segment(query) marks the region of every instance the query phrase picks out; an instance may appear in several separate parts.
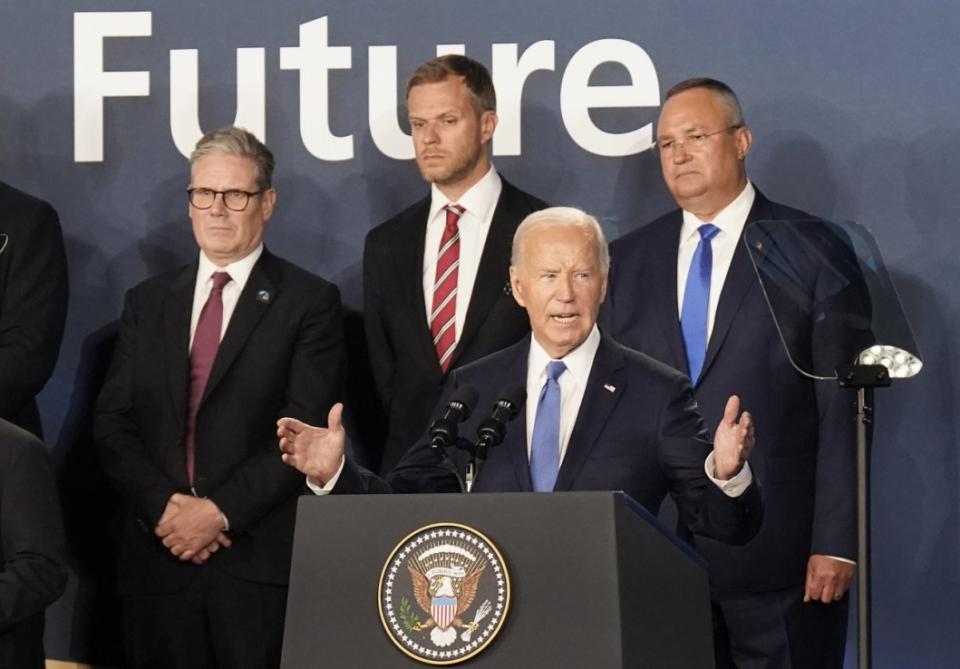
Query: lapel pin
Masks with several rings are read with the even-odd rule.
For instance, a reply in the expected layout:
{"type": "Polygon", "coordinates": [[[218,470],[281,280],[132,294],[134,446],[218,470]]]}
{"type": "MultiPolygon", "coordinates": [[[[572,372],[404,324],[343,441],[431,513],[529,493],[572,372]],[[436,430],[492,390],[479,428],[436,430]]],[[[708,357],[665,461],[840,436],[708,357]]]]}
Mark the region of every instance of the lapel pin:
{"type": "Polygon", "coordinates": [[[502,290],[503,295],[507,296],[511,296],[512,294],[512,290],[511,285],[509,280],[507,281],[506,281],[502,290]]]}
{"type": "Polygon", "coordinates": [[[604,384],[604,386],[603,386],[608,392],[613,393],[616,391],[616,387],[610,384],[604,384]]]}
{"type": "Polygon", "coordinates": [[[258,291],[256,298],[259,301],[263,303],[268,303],[271,298],[269,291],[262,289],[258,291]]]}
{"type": "Polygon", "coordinates": [[[756,241],[755,244],[755,248],[759,251],[763,251],[763,242],[761,241],[756,241]]]}

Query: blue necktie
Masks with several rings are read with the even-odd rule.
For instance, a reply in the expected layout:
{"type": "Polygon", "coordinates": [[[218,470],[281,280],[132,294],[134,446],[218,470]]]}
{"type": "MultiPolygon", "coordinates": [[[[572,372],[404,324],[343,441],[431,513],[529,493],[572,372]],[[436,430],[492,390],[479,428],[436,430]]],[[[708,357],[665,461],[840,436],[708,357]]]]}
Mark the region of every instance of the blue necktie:
{"type": "Polygon", "coordinates": [[[534,491],[553,491],[559,468],[559,442],[561,391],[557,378],[566,370],[565,362],[553,360],[548,364],[546,381],[541,391],[534,424],[530,460],[531,479],[534,491]]]}
{"type": "Polygon", "coordinates": [[[701,237],[692,259],[687,278],[685,289],[680,321],[684,341],[690,379],[695,384],[700,375],[704,361],[707,345],[707,328],[711,275],[713,261],[711,239],[719,232],[719,228],[709,223],[699,227],[698,231],[701,237]]]}

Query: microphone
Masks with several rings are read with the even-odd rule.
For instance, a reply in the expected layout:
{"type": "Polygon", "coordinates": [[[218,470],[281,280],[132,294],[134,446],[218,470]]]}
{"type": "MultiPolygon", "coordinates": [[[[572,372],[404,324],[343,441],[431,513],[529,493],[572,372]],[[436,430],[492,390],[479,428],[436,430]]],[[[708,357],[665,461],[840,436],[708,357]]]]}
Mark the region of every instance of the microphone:
{"type": "Polygon", "coordinates": [[[458,424],[469,417],[478,400],[478,391],[473,386],[465,385],[456,388],[441,417],[434,421],[429,430],[429,436],[431,440],[431,447],[438,451],[441,455],[445,455],[446,449],[458,440],[458,424]]]}
{"type": "Polygon", "coordinates": [[[479,439],[477,445],[478,451],[498,445],[503,441],[506,430],[506,423],[515,418],[526,401],[526,387],[521,385],[513,385],[505,388],[501,391],[490,416],[482,422],[477,431],[479,439]]]}

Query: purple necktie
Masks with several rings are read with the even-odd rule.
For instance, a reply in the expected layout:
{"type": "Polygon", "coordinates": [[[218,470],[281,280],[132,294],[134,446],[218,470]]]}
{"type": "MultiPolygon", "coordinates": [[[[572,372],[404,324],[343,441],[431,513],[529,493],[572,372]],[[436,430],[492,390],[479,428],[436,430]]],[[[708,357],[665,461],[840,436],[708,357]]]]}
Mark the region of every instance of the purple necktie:
{"type": "Polygon", "coordinates": [[[188,412],[185,443],[186,451],[186,468],[188,480],[191,487],[194,483],[195,459],[195,433],[197,412],[219,347],[223,318],[223,309],[222,294],[224,286],[232,280],[227,272],[218,271],[212,274],[213,284],[208,299],[201,311],[197,324],[190,356],[190,378],[188,402],[188,412]]]}

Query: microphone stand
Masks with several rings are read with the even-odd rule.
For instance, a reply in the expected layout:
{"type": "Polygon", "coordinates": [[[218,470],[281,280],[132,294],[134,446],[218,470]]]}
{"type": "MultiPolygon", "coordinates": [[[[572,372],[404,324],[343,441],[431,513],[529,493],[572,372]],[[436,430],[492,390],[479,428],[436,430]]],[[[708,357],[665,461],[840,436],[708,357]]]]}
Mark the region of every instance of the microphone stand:
{"type": "Polygon", "coordinates": [[[473,455],[467,465],[465,475],[466,493],[472,492],[473,486],[486,459],[491,440],[485,435],[479,438],[477,443],[473,447],[473,455]]]}

